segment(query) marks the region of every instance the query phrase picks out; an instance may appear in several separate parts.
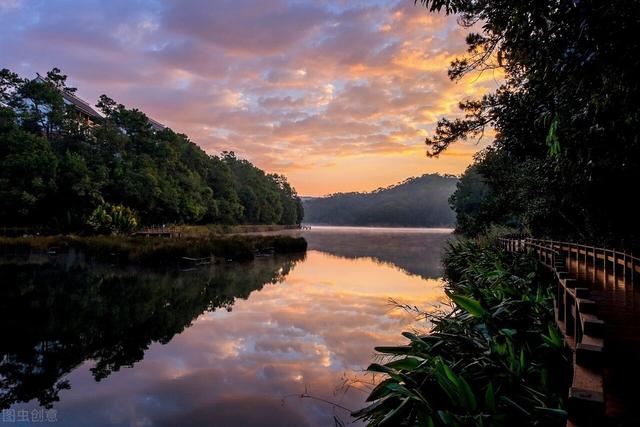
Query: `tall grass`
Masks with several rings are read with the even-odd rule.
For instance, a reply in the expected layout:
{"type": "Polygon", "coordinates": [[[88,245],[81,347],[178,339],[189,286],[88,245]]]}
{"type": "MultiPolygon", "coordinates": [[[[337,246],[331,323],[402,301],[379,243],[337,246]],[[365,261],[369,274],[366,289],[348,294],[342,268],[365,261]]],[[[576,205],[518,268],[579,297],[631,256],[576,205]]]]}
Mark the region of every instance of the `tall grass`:
{"type": "Polygon", "coordinates": [[[451,311],[430,319],[435,326],[429,334],[421,336],[406,332],[402,334],[409,340],[408,345],[375,349],[390,357],[388,363],[370,365],[368,371],[386,374],[386,378],[373,389],[368,398],[370,405],[352,414],[371,425],[414,426],[507,426],[562,425],[566,423],[565,402],[568,385],[568,356],[554,322],[550,280],[532,257],[526,254],[510,254],[497,250],[489,238],[482,241],[462,240],[451,243],[444,257],[447,293],[452,303],[451,311]]]}

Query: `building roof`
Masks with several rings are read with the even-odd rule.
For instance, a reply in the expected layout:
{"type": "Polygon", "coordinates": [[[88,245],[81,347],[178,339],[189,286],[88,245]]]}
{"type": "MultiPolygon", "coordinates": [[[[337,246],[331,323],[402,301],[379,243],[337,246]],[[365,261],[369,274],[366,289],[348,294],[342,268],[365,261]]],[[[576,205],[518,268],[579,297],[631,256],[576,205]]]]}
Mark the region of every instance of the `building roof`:
{"type": "MultiPolygon", "coordinates": [[[[59,91],[66,103],[72,105],[81,112],[85,114],[94,119],[101,119],[103,116],[94,109],[90,104],[78,97],[72,93],[64,90],[59,91]]],[[[147,118],[151,127],[154,131],[160,131],[165,130],[166,126],[159,122],[147,116],[147,118]]],[[[45,81],[39,73],[35,73],[37,74],[36,80],[43,82],[45,81]]]]}
{"type": "Polygon", "coordinates": [[[166,126],[155,120],[147,116],[147,117],[152,129],[155,131],[161,131],[165,129],[167,127],[166,126]]]}
{"type": "Polygon", "coordinates": [[[71,93],[63,90],[62,89],[61,94],[64,100],[68,103],[72,105],[80,111],[85,114],[95,119],[99,119],[103,117],[95,110],[85,101],[71,93]]]}
{"type": "MultiPolygon", "coordinates": [[[[90,104],[78,97],[72,93],[62,89],[60,92],[66,104],[72,105],[80,111],[85,114],[95,119],[103,118],[100,114],[90,106],[90,104]]],[[[43,84],[46,80],[38,73],[36,73],[36,77],[37,78],[33,79],[43,84]]]]}

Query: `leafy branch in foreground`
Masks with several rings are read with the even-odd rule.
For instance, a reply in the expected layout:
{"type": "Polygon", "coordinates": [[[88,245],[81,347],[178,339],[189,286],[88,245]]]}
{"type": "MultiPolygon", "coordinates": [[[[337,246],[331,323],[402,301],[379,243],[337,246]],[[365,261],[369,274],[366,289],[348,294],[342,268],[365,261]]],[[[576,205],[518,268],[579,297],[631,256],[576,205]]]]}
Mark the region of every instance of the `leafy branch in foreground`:
{"type": "Polygon", "coordinates": [[[568,360],[553,319],[551,295],[543,274],[533,259],[527,255],[501,253],[489,244],[470,240],[462,240],[451,244],[445,256],[447,283],[447,294],[454,304],[452,311],[430,319],[435,326],[429,334],[423,336],[406,332],[402,334],[410,341],[408,345],[375,348],[380,352],[392,359],[384,364],[372,364],[367,370],[386,374],[387,378],[374,387],[368,398],[369,406],[353,413],[355,417],[365,420],[371,425],[467,426],[558,425],[567,422],[564,409],[568,360]]]}

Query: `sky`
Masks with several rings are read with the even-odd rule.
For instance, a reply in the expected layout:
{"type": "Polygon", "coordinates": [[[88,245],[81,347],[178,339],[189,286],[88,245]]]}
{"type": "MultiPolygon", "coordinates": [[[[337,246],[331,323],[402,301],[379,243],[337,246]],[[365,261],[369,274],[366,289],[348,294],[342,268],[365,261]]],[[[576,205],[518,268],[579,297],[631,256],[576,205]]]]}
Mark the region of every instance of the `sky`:
{"type": "Polygon", "coordinates": [[[346,191],[368,191],[429,172],[461,174],[482,145],[473,141],[455,145],[438,158],[427,158],[424,142],[439,118],[459,116],[458,101],[478,97],[496,87],[499,77],[489,73],[469,76],[459,82],[450,82],[446,74],[450,61],[465,54],[464,38],[468,31],[458,26],[455,18],[431,13],[407,0],[0,0],[0,65],[28,78],[57,67],[69,76],[68,84],[78,88],[78,95],[93,105],[103,93],[131,108],[138,108],[175,131],[186,134],[211,155],[231,150],[269,172],[285,174],[301,196],[315,196],[346,191]]]}

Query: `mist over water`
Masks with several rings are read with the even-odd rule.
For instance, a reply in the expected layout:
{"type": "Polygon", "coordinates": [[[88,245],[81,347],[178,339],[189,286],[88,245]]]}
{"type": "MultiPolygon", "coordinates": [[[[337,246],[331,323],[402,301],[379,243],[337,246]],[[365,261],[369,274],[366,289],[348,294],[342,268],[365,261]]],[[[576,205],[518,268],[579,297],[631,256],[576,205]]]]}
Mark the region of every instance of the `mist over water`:
{"type": "Polygon", "coordinates": [[[440,255],[450,230],[326,228],[300,232],[309,240],[309,250],[305,257],[260,259],[248,264],[222,264],[188,272],[172,271],[157,272],[79,265],[59,261],[25,265],[2,262],[2,330],[7,339],[2,346],[2,406],[18,410],[39,408],[39,401],[52,404],[61,426],[185,426],[333,426],[335,417],[350,422],[348,410],[360,409],[375,378],[362,372],[375,358],[373,346],[403,344],[402,330],[425,330],[428,326],[413,313],[394,308],[389,299],[427,310],[436,308],[443,300],[440,255]]]}

